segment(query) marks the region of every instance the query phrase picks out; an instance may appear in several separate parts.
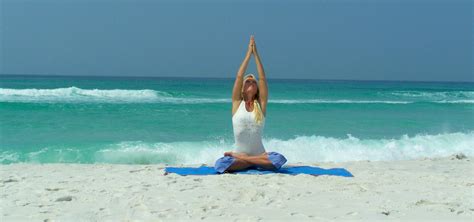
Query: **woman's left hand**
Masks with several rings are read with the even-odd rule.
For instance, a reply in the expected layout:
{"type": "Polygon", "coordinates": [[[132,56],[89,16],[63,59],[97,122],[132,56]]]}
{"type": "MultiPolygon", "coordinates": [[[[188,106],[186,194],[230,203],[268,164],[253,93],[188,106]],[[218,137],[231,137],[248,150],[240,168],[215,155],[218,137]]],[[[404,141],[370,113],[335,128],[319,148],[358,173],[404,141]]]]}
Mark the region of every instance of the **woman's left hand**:
{"type": "Polygon", "coordinates": [[[255,56],[257,53],[257,49],[255,41],[254,40],[252,47],[252,52],[255,56]]]}

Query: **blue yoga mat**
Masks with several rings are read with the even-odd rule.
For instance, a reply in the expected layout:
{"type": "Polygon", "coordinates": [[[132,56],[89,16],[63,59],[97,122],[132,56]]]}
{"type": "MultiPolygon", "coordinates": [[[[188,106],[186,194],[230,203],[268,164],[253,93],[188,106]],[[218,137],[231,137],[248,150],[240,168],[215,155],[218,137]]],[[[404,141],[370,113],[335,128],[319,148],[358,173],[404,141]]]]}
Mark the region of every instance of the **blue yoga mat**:
{"type": "MultiPolygon", "coordinates": [[[[321,175],[330,175],[348,177],[354,177],[351,173],[345,169],[341,168],[337,168],[325,169],[317,167],[311,166],[290,166],[286,167],[283,167],[276,171],[252,168],[240,171],[232,172],[232,174],[265,174],[278,173],[294,175],[298,174],[321,175]]],[[[165,175],[169,173],[175,173],[183,176],[190,175],[213,175],[220,174],[212,167],[204,166],[199,167],[165,167],[165,175]]]]}

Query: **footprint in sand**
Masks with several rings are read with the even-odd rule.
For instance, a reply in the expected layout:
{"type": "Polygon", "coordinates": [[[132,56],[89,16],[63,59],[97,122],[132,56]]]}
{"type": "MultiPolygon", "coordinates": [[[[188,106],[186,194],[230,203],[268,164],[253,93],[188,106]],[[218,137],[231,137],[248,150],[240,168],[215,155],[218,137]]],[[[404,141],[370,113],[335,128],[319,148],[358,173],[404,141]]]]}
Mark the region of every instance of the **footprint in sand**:
{"type": "Polygon", "coordinates": [[[58,191],[61,189],[59,188],[47,188],[44,190],[49,191],[58,191]]]}
{"type": "Polygon", "coordinates": [[[67,201],[72,201],[74,197],[72,196],[64,196],[62,197],[61,197],[57,199],[56,198],[56,202],[67,201]]]}

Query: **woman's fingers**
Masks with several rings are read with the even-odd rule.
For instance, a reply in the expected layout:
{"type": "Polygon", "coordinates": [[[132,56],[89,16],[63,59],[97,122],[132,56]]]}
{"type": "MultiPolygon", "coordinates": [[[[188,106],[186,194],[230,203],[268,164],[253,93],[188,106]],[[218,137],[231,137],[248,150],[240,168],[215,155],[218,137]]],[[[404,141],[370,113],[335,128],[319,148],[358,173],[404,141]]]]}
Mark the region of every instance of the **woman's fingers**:
{"type": "Polygon", "coordinates": [[[255,51],[255,44],[254,35],[251,35],[250,37],[249,48],[248,50],[252,55],[255,51]]]}
{"type": "Polygon", "coordinates": [[[255,40],[253,35],[252,34],[251,40],[251,44],[252,48],[255,48],[256,46],[255,40]]]}

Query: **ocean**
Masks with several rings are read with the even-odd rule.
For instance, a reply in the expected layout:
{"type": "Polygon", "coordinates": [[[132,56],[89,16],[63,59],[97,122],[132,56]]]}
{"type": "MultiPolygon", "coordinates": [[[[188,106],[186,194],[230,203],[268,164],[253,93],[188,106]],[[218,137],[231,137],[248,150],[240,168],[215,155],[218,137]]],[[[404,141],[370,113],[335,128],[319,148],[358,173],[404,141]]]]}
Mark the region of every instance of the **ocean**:
{"type": "MultiPolygon", "coordinates": [[[[111,77],[88,77],[0,75],[0,164],[23,163],[69,163],[172,164],[204,164],[213,165],[215,160],[232,149],[234,141],[231,117],[231,95],[234,79],[228,78],[111,77]]],[[[442,157],[462,152],[467,155],[474,155],[474,83],[443,82],[346,81],[278,79],[268,78],[269,98],[263,141],[266,150],[279,152],[286,156],[288,163],[334,162],[368,160],[401,160],[428,157],[442,157]]]]}

